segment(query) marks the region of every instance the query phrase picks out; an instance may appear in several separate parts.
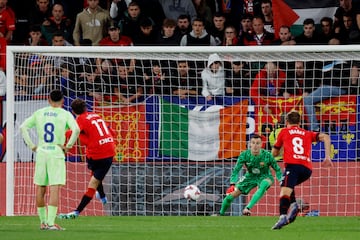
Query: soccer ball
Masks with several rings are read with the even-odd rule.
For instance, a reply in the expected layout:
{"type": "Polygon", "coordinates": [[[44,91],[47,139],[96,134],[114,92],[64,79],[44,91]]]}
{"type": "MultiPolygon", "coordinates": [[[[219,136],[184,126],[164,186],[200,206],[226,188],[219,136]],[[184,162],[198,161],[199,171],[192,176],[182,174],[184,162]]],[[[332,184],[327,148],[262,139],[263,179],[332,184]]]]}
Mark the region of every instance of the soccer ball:
{"type": "Polygon", "coordinates": [[[184,192],[184,198],[188,199],[189,200],[198,200],[200,196],[201,192],[199,188],[195,185],[187,185],[189,186],[185,187],[184,192]]]}

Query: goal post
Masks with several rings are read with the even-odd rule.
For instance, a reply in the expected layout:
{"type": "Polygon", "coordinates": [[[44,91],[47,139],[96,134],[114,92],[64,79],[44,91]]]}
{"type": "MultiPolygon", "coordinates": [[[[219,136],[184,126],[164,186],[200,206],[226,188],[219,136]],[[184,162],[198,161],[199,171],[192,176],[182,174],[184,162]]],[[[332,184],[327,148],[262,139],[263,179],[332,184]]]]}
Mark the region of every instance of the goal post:
{"type": "MultiPolygon", "coordinates": [[[[329,134],[332,140],[332,154],[336,167],[328,171],[323,170],[319,163],[325,154],[323,144],[313,145],[314,174],[311,180],[297,189],[297,197],[310,205],[310,210],[319,211],[321,215],[342,216],[354,216],[360,214],[359,158],[360,154],[359,95],[360,49],[359,45],[341,45],[337,46],[271,46],[249,47],[47,47],[7,46],[7,85],[6,100],[2,102],[4,111],[2,115],[6,122],[6,215],[36,215],[35,198],[35,189],[32,182],[35,156],[23,143],[18,127],[24,119],[37,109],[47,105],[47,94],[50,89],[59,88],[65,93],[65,109],[70,110],[70,102],[77,97],[84,98],[90,109],[100,114],[116,132],[116,154],[113,165],[104,181],[104,185],[110,203],[103,207],[95,198],[84,211],[84,215],[210,215],[219,211],[229,180],[232,169],[240,152],[247,148],[247,142],[252,134],[257,133],[263,136],[265,149],[270,149],[277,130],[285,113],[294,109],[302,113],[304,127],[310,127],[303,97],[306,87],[314,91],[321,83],[337,78],[347,82],[346,93],[316,103],[315,113],[320,123],[320,130],[329,134]],[[218,54],[222,66],[223,94],[217,96],[210,85],[204,83],[202,73],[208,66],[209,55],[218,54]],[[192,89],[180,84],[181,80],[179,64],[184,59],[193,75],[183,78],[190,84],[190,77],[199,85],[192,89]],[[197,185],[202,192],[198,202],[188,201],[183,197],[184,187],[191,184],[197,185]],[[253,84],[260,79],[264,81],[282,80],[282,86],[253,84]],[[297,76],[297,61],[304,63],[302,70],[310,75],[302,77],[297,76]],[[212,99],[204,98],[204,88],[210,89],[214,95],[212,99]],[[239,63],[242,67],[240,75],[233,75],[232,71],[239,63]],[[248,81],[248,85],[235,85],[235,81],[248,81]],[[279,71],[271,78],[265,71],[279,71]],[[141,96],[135,100],[128,100],[137,93],[141,96]],[[304,86],[305,77],[312,85],[304,86]]],[[[67,156],[67,185],[62,189],[59,212],[73,211],[86,188],[89,175],[85,162],[84,149],[77,145],[67,156]]],[[[251,212],[255,215],[277,215],[279,186],[275,183],[251,212]]],[[[242,209],[253,193],[248,196],[244,196],[236,200],[227,214],[240,215],[242,209]]],[[[283,165],[280,158],[279,165],[283,165]]]]}

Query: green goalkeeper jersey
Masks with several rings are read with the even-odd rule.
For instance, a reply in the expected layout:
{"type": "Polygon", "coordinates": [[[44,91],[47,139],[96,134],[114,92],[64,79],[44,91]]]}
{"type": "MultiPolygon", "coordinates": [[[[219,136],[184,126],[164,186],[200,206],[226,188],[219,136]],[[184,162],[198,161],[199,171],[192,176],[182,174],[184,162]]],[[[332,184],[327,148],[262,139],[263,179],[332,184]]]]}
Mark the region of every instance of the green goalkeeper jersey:
{"type": "Polygon", "coordinates": [[[256,179],[270,178],[273,179],[272,173],[271,172],[270,167],[273,168],[276,174],[276,177],[280,182],[282,175],[281,169],[274,158],[271,153],[263,149],[262,148],[259,155],[253,155],[250,150],[246,150],[241,153],[233,170],[230,179],[230,183],[233,184],[237,183],[239,179],[239,173],[243,166],[245,166],[247,170],[245,177],[250,177],[256,179]]]}
{"type": "Polygon", "coordinates": [[[75,119],[71,113],[61,108],[48,106],[40,109],[36,111],[28,118],[24,121],[20,127],[23,136],[26,143],[32,150],[36,145],[32,141],[28,129],[35,127],[37,132],[38,140],[38,147],[49,145],[53,146],[55,145],[59,145],[63,146],[65,142],[66,138],[65,134],[68,129],[72,129],[72,134],[68,142],[66,147],[71,148],[76,141],[79,131],[80,131],[75,119]]]}

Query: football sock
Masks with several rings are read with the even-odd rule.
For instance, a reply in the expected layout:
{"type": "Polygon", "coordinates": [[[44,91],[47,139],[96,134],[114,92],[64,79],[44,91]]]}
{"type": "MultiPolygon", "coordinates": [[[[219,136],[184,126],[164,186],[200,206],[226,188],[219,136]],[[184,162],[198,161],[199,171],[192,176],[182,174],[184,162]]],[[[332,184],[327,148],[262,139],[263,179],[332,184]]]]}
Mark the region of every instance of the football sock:
{"type": "Polygon", "coordinates": [[[105,196],[104,189],[101,181],[99,185],[97,188],[97,190],[100,196],[100,198],[104,198],[105,196]]]}
{"type": "Polygon", "coordinates": [[[280,210],[280,215],[286,215],[288,211],[290,204],[290,197],[285,195],[280,198],[280,207],[279,212],[280,210]]]}
{"type": "Polygon", "coordinates": [[[293,190],[290,196],[290,203],[292,203],[296,201],[295,193],[293,190]]]}
{"type": "Polygon", "coordinates": [[[224,214],[231,204],[233,202],[234,198],[231,194],[230,194],[226,196],[223,201],[222,204],[220,211],[220,215],[224,215],[224,214]]]}
{"type": "Polygon", "coordinates": [[[48,208],[48,214],[47,218],[48,224],[49,226],[53,226],[55,222],[55,220],[57,213],[58,207],[49,205],[48,208]]]}
{"type": "Polygon", "coordinates": [[[38,207],[37,210],[39,218],[41,223],[47,223],[47,218],[46,207],[38,207]]]}
{"type": "Polygon", "coordinates": [[[79,205],[78,205],[77,209],[76,209],[79,213],[83,211],[83,210],[89,203],[92,199],[96,191],[92,188],[88,188],[87,192],[84,194],[79,205]]]}
{"type": "Polygon", "coordinates": [[[270,184],[267,180],[263,180],[260,184],[260,185],[256,192],[254,193],[246,207],[246,208],[251,209],[262,197],[270,186],[270,184]]]}

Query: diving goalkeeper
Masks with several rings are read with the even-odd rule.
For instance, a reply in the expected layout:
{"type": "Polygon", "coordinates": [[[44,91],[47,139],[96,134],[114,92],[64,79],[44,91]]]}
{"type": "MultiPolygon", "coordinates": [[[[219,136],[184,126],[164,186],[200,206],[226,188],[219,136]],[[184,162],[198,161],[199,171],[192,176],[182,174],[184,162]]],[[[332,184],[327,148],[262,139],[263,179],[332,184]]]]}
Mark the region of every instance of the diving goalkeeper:
{"type": "Polygon", "coordinates": [[[280,168],[276,161],[270,152],[262,149],[262,141],[261,136],[255,134],[250,139],[250,149],[243,151],[240,155],[230,177],[230,186],[226,192],[227,195],[224,199],[220,211],[220,215],[224,215],[227,210],[235,198],[239,197],[242,194],[247,195],[253,188],[258,187],[258,188],[247,205],[242,211],[243,215],[250,216],[251,214],[251,208],[262,198],[265,193],[274,182],[274,179],[270,170],[271,166],[276,173],[277,180],[280,181],[282,177],[282,173],[280,168]],[[243,177],[239,179],[239,172],[245,164],[247,171],[243,177]]]}

